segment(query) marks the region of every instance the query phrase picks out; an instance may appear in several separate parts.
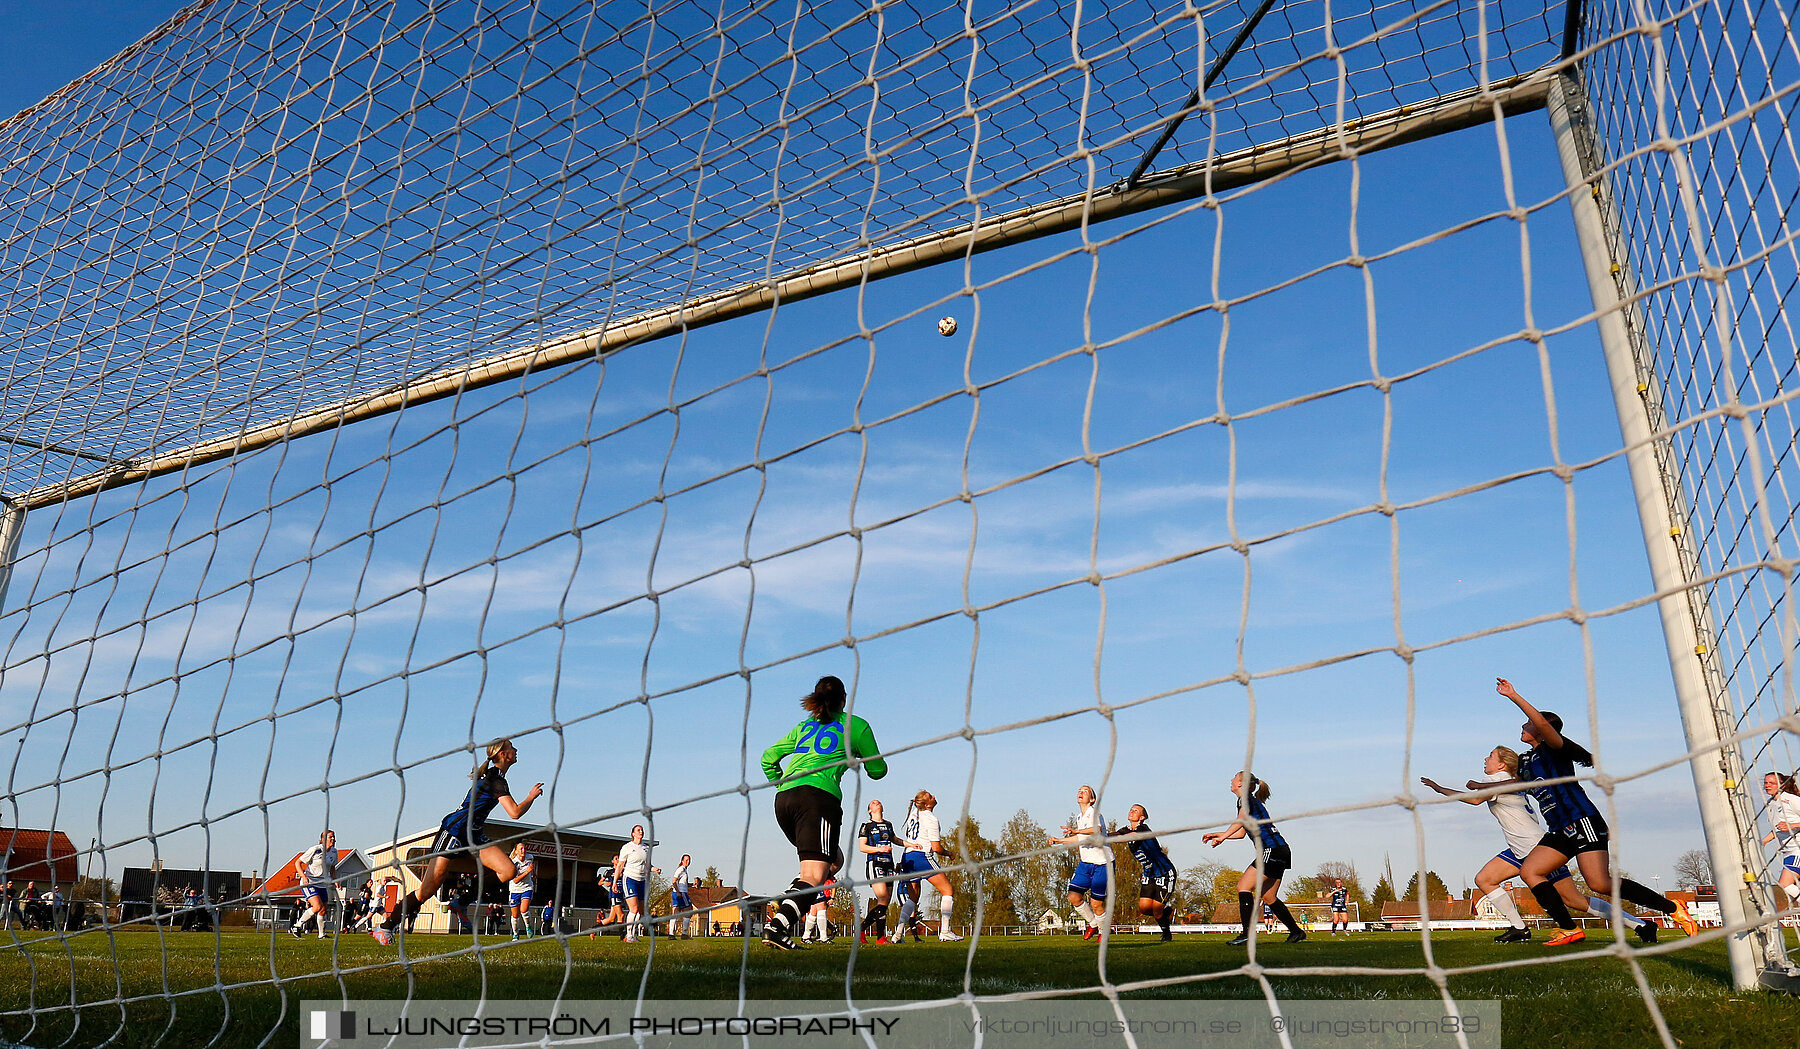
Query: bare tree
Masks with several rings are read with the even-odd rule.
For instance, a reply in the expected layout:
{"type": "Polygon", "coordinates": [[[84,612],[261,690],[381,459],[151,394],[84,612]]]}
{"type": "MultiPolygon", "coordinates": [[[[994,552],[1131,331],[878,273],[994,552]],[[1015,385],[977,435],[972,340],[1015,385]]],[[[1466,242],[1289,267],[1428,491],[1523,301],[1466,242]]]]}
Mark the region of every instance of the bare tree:
{"type": "Polygon", "coordinates": [[[1687,889],[1694,889],[1701,885],[1714,885],[1714,876],[1709,854],[1703,849],[1694,849],[1683,853],[1676,860],[1674,866],[1678,886],[1687,889]]]}

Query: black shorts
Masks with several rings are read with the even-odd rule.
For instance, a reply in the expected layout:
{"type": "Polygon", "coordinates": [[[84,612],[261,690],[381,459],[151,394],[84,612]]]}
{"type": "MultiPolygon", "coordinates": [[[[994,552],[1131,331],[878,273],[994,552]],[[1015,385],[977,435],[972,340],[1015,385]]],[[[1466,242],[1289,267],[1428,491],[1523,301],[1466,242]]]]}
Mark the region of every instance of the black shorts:
{"type": "Polygon", "coordinates": [[[1263,853],[1263,877],[1265,881],[1271,882],[1282,878],[1292,867],[1291,851],[1288,845],[1284,843],[1272,848],[1263,853]]]}
{"type": "Polygon", "coordinates": [[[893,861],[888,857],[877,858],[871,857],[867,860],[865,869],[866,879],[871,882],[876,880],[890,877],[895,873],[893,861]]]}
{"type": "Polygon", "coordinates": [[[453,856],[460,852],[468,852],[476,855],[489,843],[485,834],[476,834],[476,841],[467,841],[455,831],[440,827],[431,845],[430,852],[435,855],[453,856]]]}
{"type": "Polygon", "coordinates": [[[838,841],[842,824],[842,800],[817,787],[802,785],[780,791],[775,798],[775,813],[777,821],[787,838],[796,848],[799,859],[825,861],[836,867],[842,863],[842,852],[838,841]]]}
{"type": "Polygon", "coordinates": [[[1539,847],[1549,847],[1565,857],[1573,857],[1586,852],[1607,851],[1609,842],[1609,831],[1602,817],[1594,815],[1547,833],[1539,841],[1539,847]]]}
{"type": "Polygon", "coordinates": [[[1143,881],[1140,886],[1139,898],[1152,900],[1158,903],[1170,902],[1173,898],[1175,889],[1176,877],[1174,872],[1160,877],[1150,878],[1143,881]]]}

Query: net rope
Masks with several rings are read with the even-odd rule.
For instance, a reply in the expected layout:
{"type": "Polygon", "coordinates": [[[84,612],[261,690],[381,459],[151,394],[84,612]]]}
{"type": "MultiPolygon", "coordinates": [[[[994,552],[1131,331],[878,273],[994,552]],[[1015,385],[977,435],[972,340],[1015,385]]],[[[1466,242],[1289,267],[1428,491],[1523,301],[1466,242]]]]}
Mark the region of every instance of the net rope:
{"type": "MultiPolygon", "coordinates": [[[[0,389],[0,493],[29,501],[0,610],[0,744],[12,744],[6,822],[69,830],[82,867],[281,865],[322,819],[404,836],[438,818],[488,738],[518,738],[551,834],[702,822],[737,854],[722,864],[743,888],[781,883],[759,860],[771,830],[759,752],[813,675],[840,673],[896,768],[948,791],[963,856],[997,777],[1023,775],[1019,740],[1093,735],[1096,786],[1135,781],[1140,734],[1176,710],[1241,719],[1243,748],[1217,767],[1278,768],[1295,689],[1380,659],[1398,660],[1398,783],[1373,797],[1286,790],[1273,818],[1290,831],[1373,813],[1397,820],[1422,883],[1451,800],[1414,793],[1416,747],[1442,746],[1421,661],[1568,627],[1597,766],[1581,775],[1622,837],[1643,826],[1618,796],[1721,754],[1756,772],[1800,768],[1791,669],[1795,334],[1784,307],[1800,278],[1791,214],[1800,192],[1800,44],[1781,6],[1595,4],[1579,40],[1580,81],[1597,124],[1651,396],[1721,692],[1724,745],[1607,758],[1622,711],[1602,682],[1620,629],[1652,630],[1653,585],[1602,583],[1592,513],[1628,450],[1568,424],[1597,400],[1566,376],[1562,346],[1588,352],[1600,314],[1548,289],[1543,245],[1562,235],[1569,192],[1515,116],[1481,128],[1502,199],[1392,238],[1391,155],[1351,144],[1359,122],[1464,92],[1502,118],[1497,86],[1556,64],[1561,11],[1517,3],[1293,3],[1275,7],[1157,160],[1166,171],[1327,131],[1341,156],[1072,233],[880,281],[877,248],[1059,199],[1097,200],[1118,187],[1253,4],[1015,4],[998,9],[821,3],[778,6],[218,2],[192,5],[155,34],[0,128],[6,381],[0,389]],[[1566,591],[1437,623],[1412,609],[1409,521],[1547,488],[1533,523],[1566,541],[1566,591]],[[672,308],[679,333],[354,422],[71,499],[58,489],[416,381],[672,308]],[[1419,479],[1411,391],[1463,380],[1510,350],[1530,356],[1540,445],[1472,472],[1419,479]],[[1381,573],[1386,630],[1307,644],[1267,642],[1263,608],[1294,601],[1283,559],[1350,534],[1381,573]],[[1376,450],[1372,488],[1291,513],[1269,513],[1268,428],[1353,422],[1376,450]],[[1464,244],[1518,259],[1513,301],[1447,333],[1396,325],[1393,301],[1464,244]],[[678,319],[704,299],[860,256],[871,260],[851,289],[709,328],[678,319]],[[1264,312],[1336,309],[1364,365],[1288,382],[1264,312]],[[1204,586],[1234,613],[1200,657],[1140,640],[1161,586],[1204,586]],[[1117,515],[1216,474],[1217,524],[1139,537],[1117,515]],[[1319,206],[1318,234],[1274,265],[1247,257],[1233,231],[1268,232],[1259,208],[1319,206]],[[900,644],[917,645],[944,700],[915,722],[889,706],[900,644]],[[1071,676],[1048,689],[1019,657],[1023,619],[1058,625],[1043,661],[1071,676]],[[1201,281],[1165,295],[1147,275],[1176,245],[1193,248],[1201,281]],[[995,671],[1033,677],[1029,703],[995,703],[995,671]],[[962,321],[954,342],[920,334],[940,314],[962,321]],[[1156,403],[1163,381],[1198,393],[1192,406],[1156,403]],[[676,779],[663,764],[691,751],[703,767],[676,779]],[[1175,669],[1121,675],[1147,652],[1175,669]],[[710,718],[731,741],[717,750],[695,728],[710,718]]],[[[397,962],[334,949],[323,968],[284,960],[252,979],[148,920],[127,916],[44,949],[14,936],[0,960],[27,973],[26,1002],[0,1007],[0,1038],[104,1040],[153,1004],[166,1042],[190,1040],[183,1009],[270,986],[290,1014],[308,977],[329,976],[344,996],[398,964],[410,997],[430,997],[427,964],[472,960],[483,996],[508,973],[499,945],[405,938],[397,962]],[[159,939],[149,985],[119,947],[148,923],[159,939]],[[97,992],[79,980],[89,949],[105,953],[115,978],[97,992]]],[[[1441,958],[1427,914],[1419,965],[1294,967],[1254,940],[1243,966],[1151,976],[1125,971],[1106,940],[1091,975],[1057,987],[995,981],[979,967],[979,934],[947,999],[1107,998],[1253,978],[1272,1009],[1288,976],[1421,975],[1454,1013],[1453,979],[1556,962],[1441,958]]],[[[1664,1046],[1677,1044],[1642,961],[1683,947],[1601,947],[1629,972],[1664,1046]]],[[[967,880],[1069,856],[1041,845],[947,864],[967,880]]],[[[1230,817],[1214,812],[1157,827],[1189,856],[1230,817]]],[[[580,965],[565,943],[556,1000],[588,996],[580,965]]],[[[873,996],[852,946],[841,983],[848,1006],[873,996]]],[[[846,823],[881,789],[854,771],[845,781],[846,823]]],[[[748,937],[731,978],[740,1001],[757,993],[748,937]]],[[[1760,793],[1739,797],[1757,836],[1773,828],[1760,793]]],[[[1755,874],[1771,900],[1780,858],[1763,850],[1755,874]]],[[[645,1001],[663,944],[631,976],[645,1001]]]]}

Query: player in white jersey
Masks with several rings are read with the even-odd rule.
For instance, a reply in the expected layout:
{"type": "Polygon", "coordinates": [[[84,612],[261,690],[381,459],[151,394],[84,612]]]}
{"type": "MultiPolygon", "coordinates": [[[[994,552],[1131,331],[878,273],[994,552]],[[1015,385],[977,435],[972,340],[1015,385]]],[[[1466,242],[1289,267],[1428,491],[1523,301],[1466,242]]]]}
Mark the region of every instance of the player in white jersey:
{"type": "Polygon", "coordinates": [[[673,876],[671,886],[671,909],[675,917],[670,931],[685,938],[690,937],[695,919],[692,913],[693,907],[690,893],[691,881],[689,871],[692,856],[684,854],[673,876]]]}
{"type": "Polygon", "coordinates": [[[317,937],[325,939],[329,905],[333,902],[338,853],[335,847],[335,833],[328,828],[322,834],[318,843],[302,854],[295,862],[300,887],[302,903],[297,917],[289,932],[297,938],[303,936],[307,925],[316,921],[318,926],[317,937]]]}
{"type": "Polygon", "coordinates": [[[1785,776],[1772,772],[1765,775],[1764,788],[1770,799],[1766,813],[1774,829],[1761,841],[1765,845],[1778,841],[1779,883],[1788,899],[1788,908],[1800,907],[1800,787],[1793,776],[1785,776]]]}
{"type": "Polygon", "coordinates": [[[620,847],[619,856],[624,882],[625,900],[628,911],[624,941],[630,943],[638,942],[642,931],[648,928],[646,918],[649,876],[663,872],[650,864],[651,848],[644,842],[645,828],[637,824],[631,831],[631,841],[620,847]]]}
{"type": "Polygon", "coordinates": [[[927,881],[940,893],[940,940],[954,941],[963,938],[951,931],[954,900],[953,889],[948,877],[937,866],[937,857],[947,855],[940,824],[935,812],[938,801],[930,792],[921,790],[914,798],[897,840],[905,849],[899,868],[900,875],[914,875],[902,882],[902,912],[899,930],[892,942],[901,943],[910,929],[916,942],[919,938],[912,921],[917,913],[921,879],[927,881]]]}
{"type": "MultiPolygon", "coordinates": [[[[1523,793],[1498,794],[1485,799],[1468,797],[1461,792],[1446,788],[1425,777],[1420,782],[1437,792],[1472,805],[1486,804],[1502,829],[1509,846],[1487,862],[1476,876],[1476,886],[1508,923],[1510,928],[1494,938],[1498,943],[1528,942],[1532,937],[1505,883],[1519,874],[1524,860],[1546,833],[1523,793]]],[[[1571,911],[1585,911],[1606,919],[1614,912],[1609,900],[1581,895],[1565,864],[1550,873],[1548,880],[1571,911]]],[[[1517,778],[1519,755],[1509,747],[1498,746],[1485,759],[1483,777],[1466,784],[1471,791],[1517,778]]],[[[1626,912],[1620,912],[1625,925],[1633,929],[1644,943],[1656,943],[1656,924],[1626,912]]]]}
{"type": "Polygon", "coordinates": [[[1075,824],[1062,826],[1065,837],[1049,837],[1050,844],[1078,844],[1078,865],[1067,886],[1069,903],[1088,925],[1082,938],[1091,939],[1105,931],[1106,920],[1103,916],[1109,891],[1112,853],[1102,842],[1108,826],[1097,808],[1097,795],[1090,786],[1084,785],[1077,790],[1078,814],[1075,824]]]}
{"type": "Polygon", "coordinates": [[[515,877],[509,884],[509,904],[513,941],[530,935],[530,909],[535,891],[535,862],[527,855],[524,842],[515,845],[510,857],[514,865],[515,877]]]}

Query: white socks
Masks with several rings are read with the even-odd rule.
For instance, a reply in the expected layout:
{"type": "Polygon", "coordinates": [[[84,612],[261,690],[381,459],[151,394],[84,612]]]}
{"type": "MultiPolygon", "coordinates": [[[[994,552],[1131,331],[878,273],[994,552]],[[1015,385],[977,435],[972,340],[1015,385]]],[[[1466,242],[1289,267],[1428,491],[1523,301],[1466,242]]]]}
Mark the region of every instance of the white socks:
{"type": "Polygon", "coordinates": [[[909,893],[903,893],[898,933],[901,938],[907,935],[911,928],[912,919],[917,909],[917,903],[909,893]]]}
{"type": "Polygon", "coordinates": [[[940,938],[951,934],[951,922],[954,903],[954,899],[952,895],[945,894],[940,896],[940,938]]]}
{"type": "Polygon", "coordinates": [[[1492,891],[1483,898],[1484,901],[1491,901],[1497,912],[1515,929],[1525,929],[1525,923],[1510,892],[1503,886],[1492,891]]]}
{"type": "Polygon", "coordinates": [[[1100,922],[1100,917],[1095,912],[1087,900],[1083,900],[1080,904],[1076,906],[1075,912],[1091,925],[1098,925],[1100,922]]]}
{"type": "Polygon", "coordinates": [[[1786,894],[1793,903],[1800,904],[1800,881],[1782,886],[1786,894]]]}

